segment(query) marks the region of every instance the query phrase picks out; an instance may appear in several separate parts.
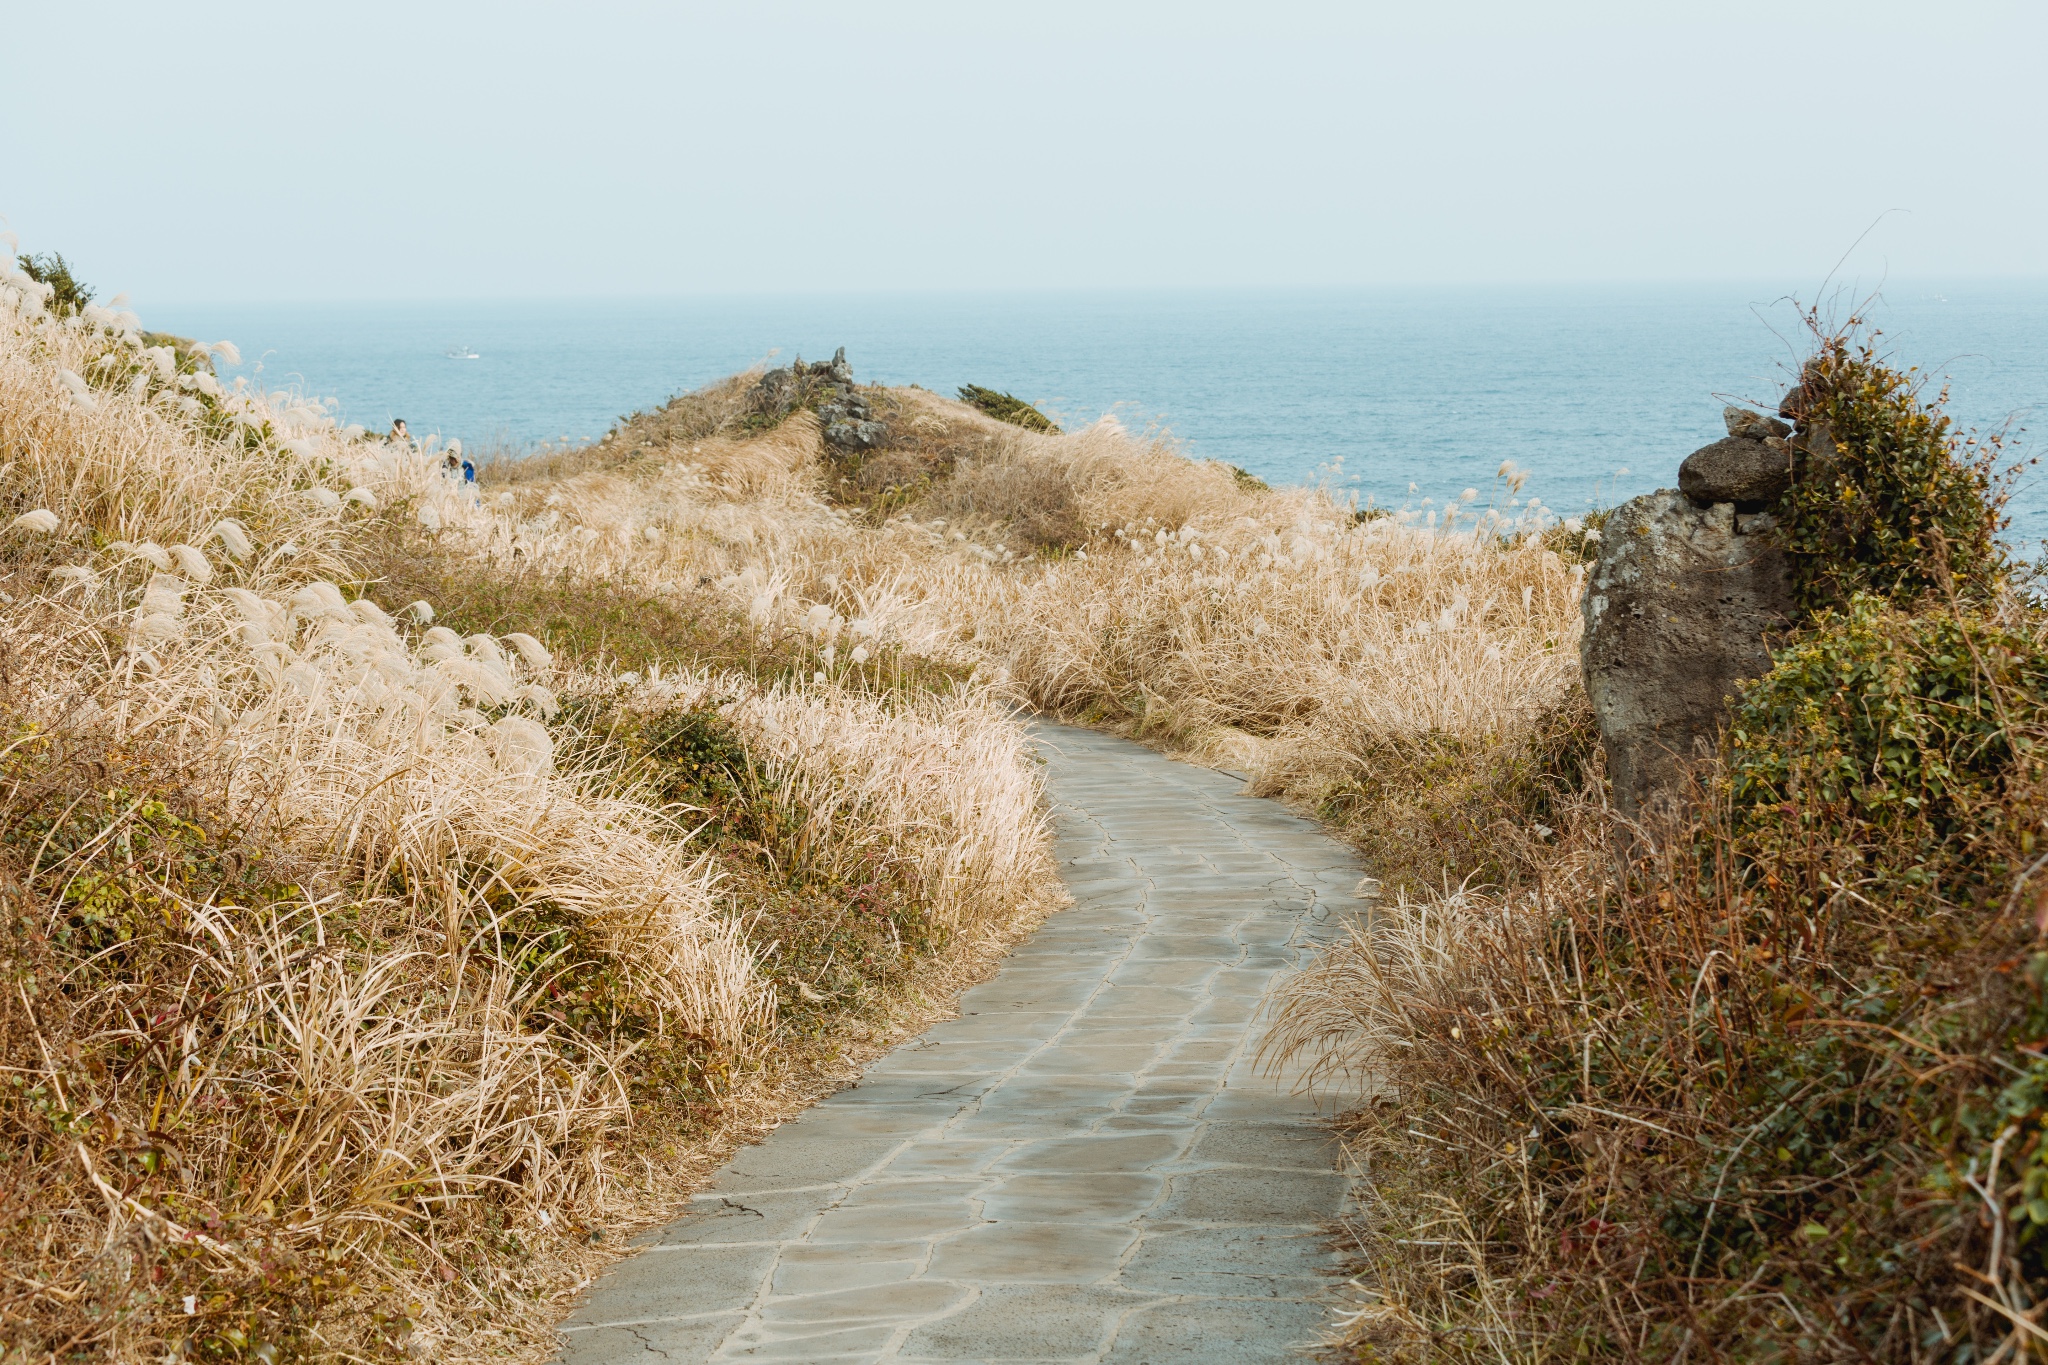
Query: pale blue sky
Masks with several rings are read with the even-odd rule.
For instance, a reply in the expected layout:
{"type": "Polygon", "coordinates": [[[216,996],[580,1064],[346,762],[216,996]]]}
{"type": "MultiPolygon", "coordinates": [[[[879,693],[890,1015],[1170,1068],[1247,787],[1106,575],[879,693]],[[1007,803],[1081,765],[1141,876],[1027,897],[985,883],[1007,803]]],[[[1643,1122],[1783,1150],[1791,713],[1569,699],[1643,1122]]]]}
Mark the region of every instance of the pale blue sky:
{"type": "Polygon", "coordinates": [[[605,4],[447,3],[50,5],[0,0],[0,31],[10,35],[0,87],[0,212],[28,249],[63,249],[94,282],[151,302],[637,295],[756,290],[1158,287],[1604,280],[1787,280],[1809,291],[1864,230],[1882,219],[1850,266],[1861,280],[2048,275],[2048,119],[2039,75],[2048,46],[2048,4],[1960,0],[1717,0],[1713,4],[1487,2],[1458,4],[926,3],[605,4]]]}

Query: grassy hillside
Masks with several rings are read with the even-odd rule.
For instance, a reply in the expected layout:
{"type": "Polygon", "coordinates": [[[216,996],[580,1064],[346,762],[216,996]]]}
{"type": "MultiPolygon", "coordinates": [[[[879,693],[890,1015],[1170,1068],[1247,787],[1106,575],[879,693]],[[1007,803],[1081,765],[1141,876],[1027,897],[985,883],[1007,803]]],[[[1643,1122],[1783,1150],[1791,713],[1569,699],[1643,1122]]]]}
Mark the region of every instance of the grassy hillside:
{"type": "MultiPolygon", "coordinates": [[[[439,473],[438,453],[365,442],[304,396],[234,387],[141,336],[135,317],[84,303],[58,317],[47,285],[16,271],[0,287],[0,724],[0,941],[11,988],[0,998],[3,1332],[13,1358],[491,1357],[544,1353],[551,1305],[746,1132],[822,1087],[977,970],[1054,898],[1034,773],[1008,711],[987,691],[881,644],[863,667],[812,638],[616,572],[603,546],[477,502],[439,473]]],[[[761,575],[770,546],[734,561],[761,575]]]]}
{"type": "Polygon", "coordinates": [[[597,448],[500,474],[485,492],[499,539],[526,572],[634,585],[769,668],[870,688],[946,674],[974,695],[1013,701],[1236,769],[1355,839],[1395,894],[1379,916],[1296,985],[1279,1046],[1318,1060],[1331,1094],[1368,1101],[1348,1121],[1363,1163],[1357,1302],[1345,1348],[1363,1359],[1655,1359],[1977,1361],[2040,1354],[2043,1086],[2038,773],[2044,635],[2021,572],[1998,552],[1997,451],[1952,433],[1918,377],[1821,335],[1806,375],[1809,418],[1829,429],[1778,511],[1811,620],[1742,699],[1691,824],[1640,846],[1612,813],[1577,669],[1578,595],[1596,532],[1522,499],[1518,470],[1436,512],[1368,516],[1319,491],[1270,490],[1103,422],[1067,434],[1028,430],[919,390],[871,390],[889,439],[860,455],[828,454],[803,404],[761,413],[745,375],[625,423],[597,448]]]}
{"type": "Polygon", "coordinates": [[[889,441],[860,457],[823,458],[815,423],[801,408],[765,431],[751,419],[743,376],[629,421],[589,451],[485,471],[485,500],[515,518],[525,563],[599,563],[608,579],[639,582],[790,638],[808,635],[843,669],[851,646],[958,670],[1037,710],[1142,736],[1200,759],[1252,771],[1262,788],[1317,808],[1345,828],[1392,830],[1426,860],[1444,839],[1462,839],[1455,812],[1405,809],[1377,784],[1385,768],[1417,763],[1453,770],[1481,753],[1520,751],[1576,691],[1581,534],[1520,493],[1524,475],[1507,465],[1493,489],[1436,512],[1369,516],[1318,490],[1267,490],[1105,420],[1070,434],[1033,433],[919,389],[873,390],[871,404],[889,415],[889,441]],[[877,466],[894,472],[883,494],[864,475],[877,466]]]}

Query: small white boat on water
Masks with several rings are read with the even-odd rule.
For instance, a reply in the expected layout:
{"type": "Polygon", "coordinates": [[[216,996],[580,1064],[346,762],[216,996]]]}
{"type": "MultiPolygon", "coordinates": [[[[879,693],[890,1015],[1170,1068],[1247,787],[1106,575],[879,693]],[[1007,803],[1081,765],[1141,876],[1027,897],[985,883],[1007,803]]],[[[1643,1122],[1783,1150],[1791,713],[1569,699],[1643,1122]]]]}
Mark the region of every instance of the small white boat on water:
{"type": "Polygon", "coordinates": [[[479,353],[467,345],[459,345],[448,348],[444,353],[447,358],[458,360],[475,360],[480,359],[479,353]]]}

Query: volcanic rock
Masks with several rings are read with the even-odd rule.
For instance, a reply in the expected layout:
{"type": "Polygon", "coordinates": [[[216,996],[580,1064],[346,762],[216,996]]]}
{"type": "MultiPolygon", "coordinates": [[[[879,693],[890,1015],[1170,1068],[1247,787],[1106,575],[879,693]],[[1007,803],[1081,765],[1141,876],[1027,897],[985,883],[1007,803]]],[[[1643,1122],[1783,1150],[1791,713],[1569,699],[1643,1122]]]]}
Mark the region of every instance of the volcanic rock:
{"type": "MultiPolygon", "coordinates": [[[[1793,604],[1786,556],[1769,534],[1742,534],[1729,498],[1702,509],[1676,491],[1662,490],[1624,503],[1606,521],[1583,597],[1582,668],[1606,754],[1615,804],[1624,815],[1644,822],[1669,818],[1683,800],[1688,768],[1711,751],[1739,681],[1760,677],[1770,669],[1769,643],[1792,620],[1793,604]]],[[[1772,524],[1767,516],[1744,516],[1740,526],[1764,533],[1772,524]]]]}
{"type": "Polygon", "coordinates": [[[1724,422],[1730,436],[1760,440],[1789,437],[1792,433],[1792,427],[1786,423],[1746,408],[1731,405],[1724,407],[1724,422]]]}
{"type": "Polygon", "coordinates": [[[841,420],[829,423],[824,428],[823,435],[827,443],[844,450],[863,451],[873,449],[882,444],[889,430],[885,424],[869,420],[841,420]]]}
{"type": "Polygon", "coordinates": [[[1735,504],[1741,511],[1760,511],[1776,500],[1789,484],[1792,470],[1789,453],[1778,436],[1771,441],[1742,436],[1730,436],[1697,450],[1685,459],[1679,470],[1680,492],[1702,507],[1722,503],[1735,504]]]}

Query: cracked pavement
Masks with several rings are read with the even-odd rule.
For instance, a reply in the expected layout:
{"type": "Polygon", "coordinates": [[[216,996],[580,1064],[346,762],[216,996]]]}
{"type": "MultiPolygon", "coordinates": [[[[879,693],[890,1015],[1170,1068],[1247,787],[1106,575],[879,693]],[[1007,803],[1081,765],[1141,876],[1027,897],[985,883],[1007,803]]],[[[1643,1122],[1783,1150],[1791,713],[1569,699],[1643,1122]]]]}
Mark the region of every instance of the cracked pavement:
{"type": "Polygon", "coordinates": [[[1325,1235],[1346,1194],[1333,1139],[1288,1080],[1255,1069],[1262,1005],[1269,988],[1363,907],[1354,895],[1363,871],[1343,845],[1274,803],[1241,795],[1240,780],[1089,731],[1038,724],[1063,878],[1075,899],[961,1000],[961,1013],[879,1059],[861,1079],[737,1154],[681,1220],[639,1239],[642,1250],[601,1277],[562,1326],[562,1365],[671,1360],[1114,1363],[1286,1361],[1320,1334],[1335,1261],[1325,1235]]]}

